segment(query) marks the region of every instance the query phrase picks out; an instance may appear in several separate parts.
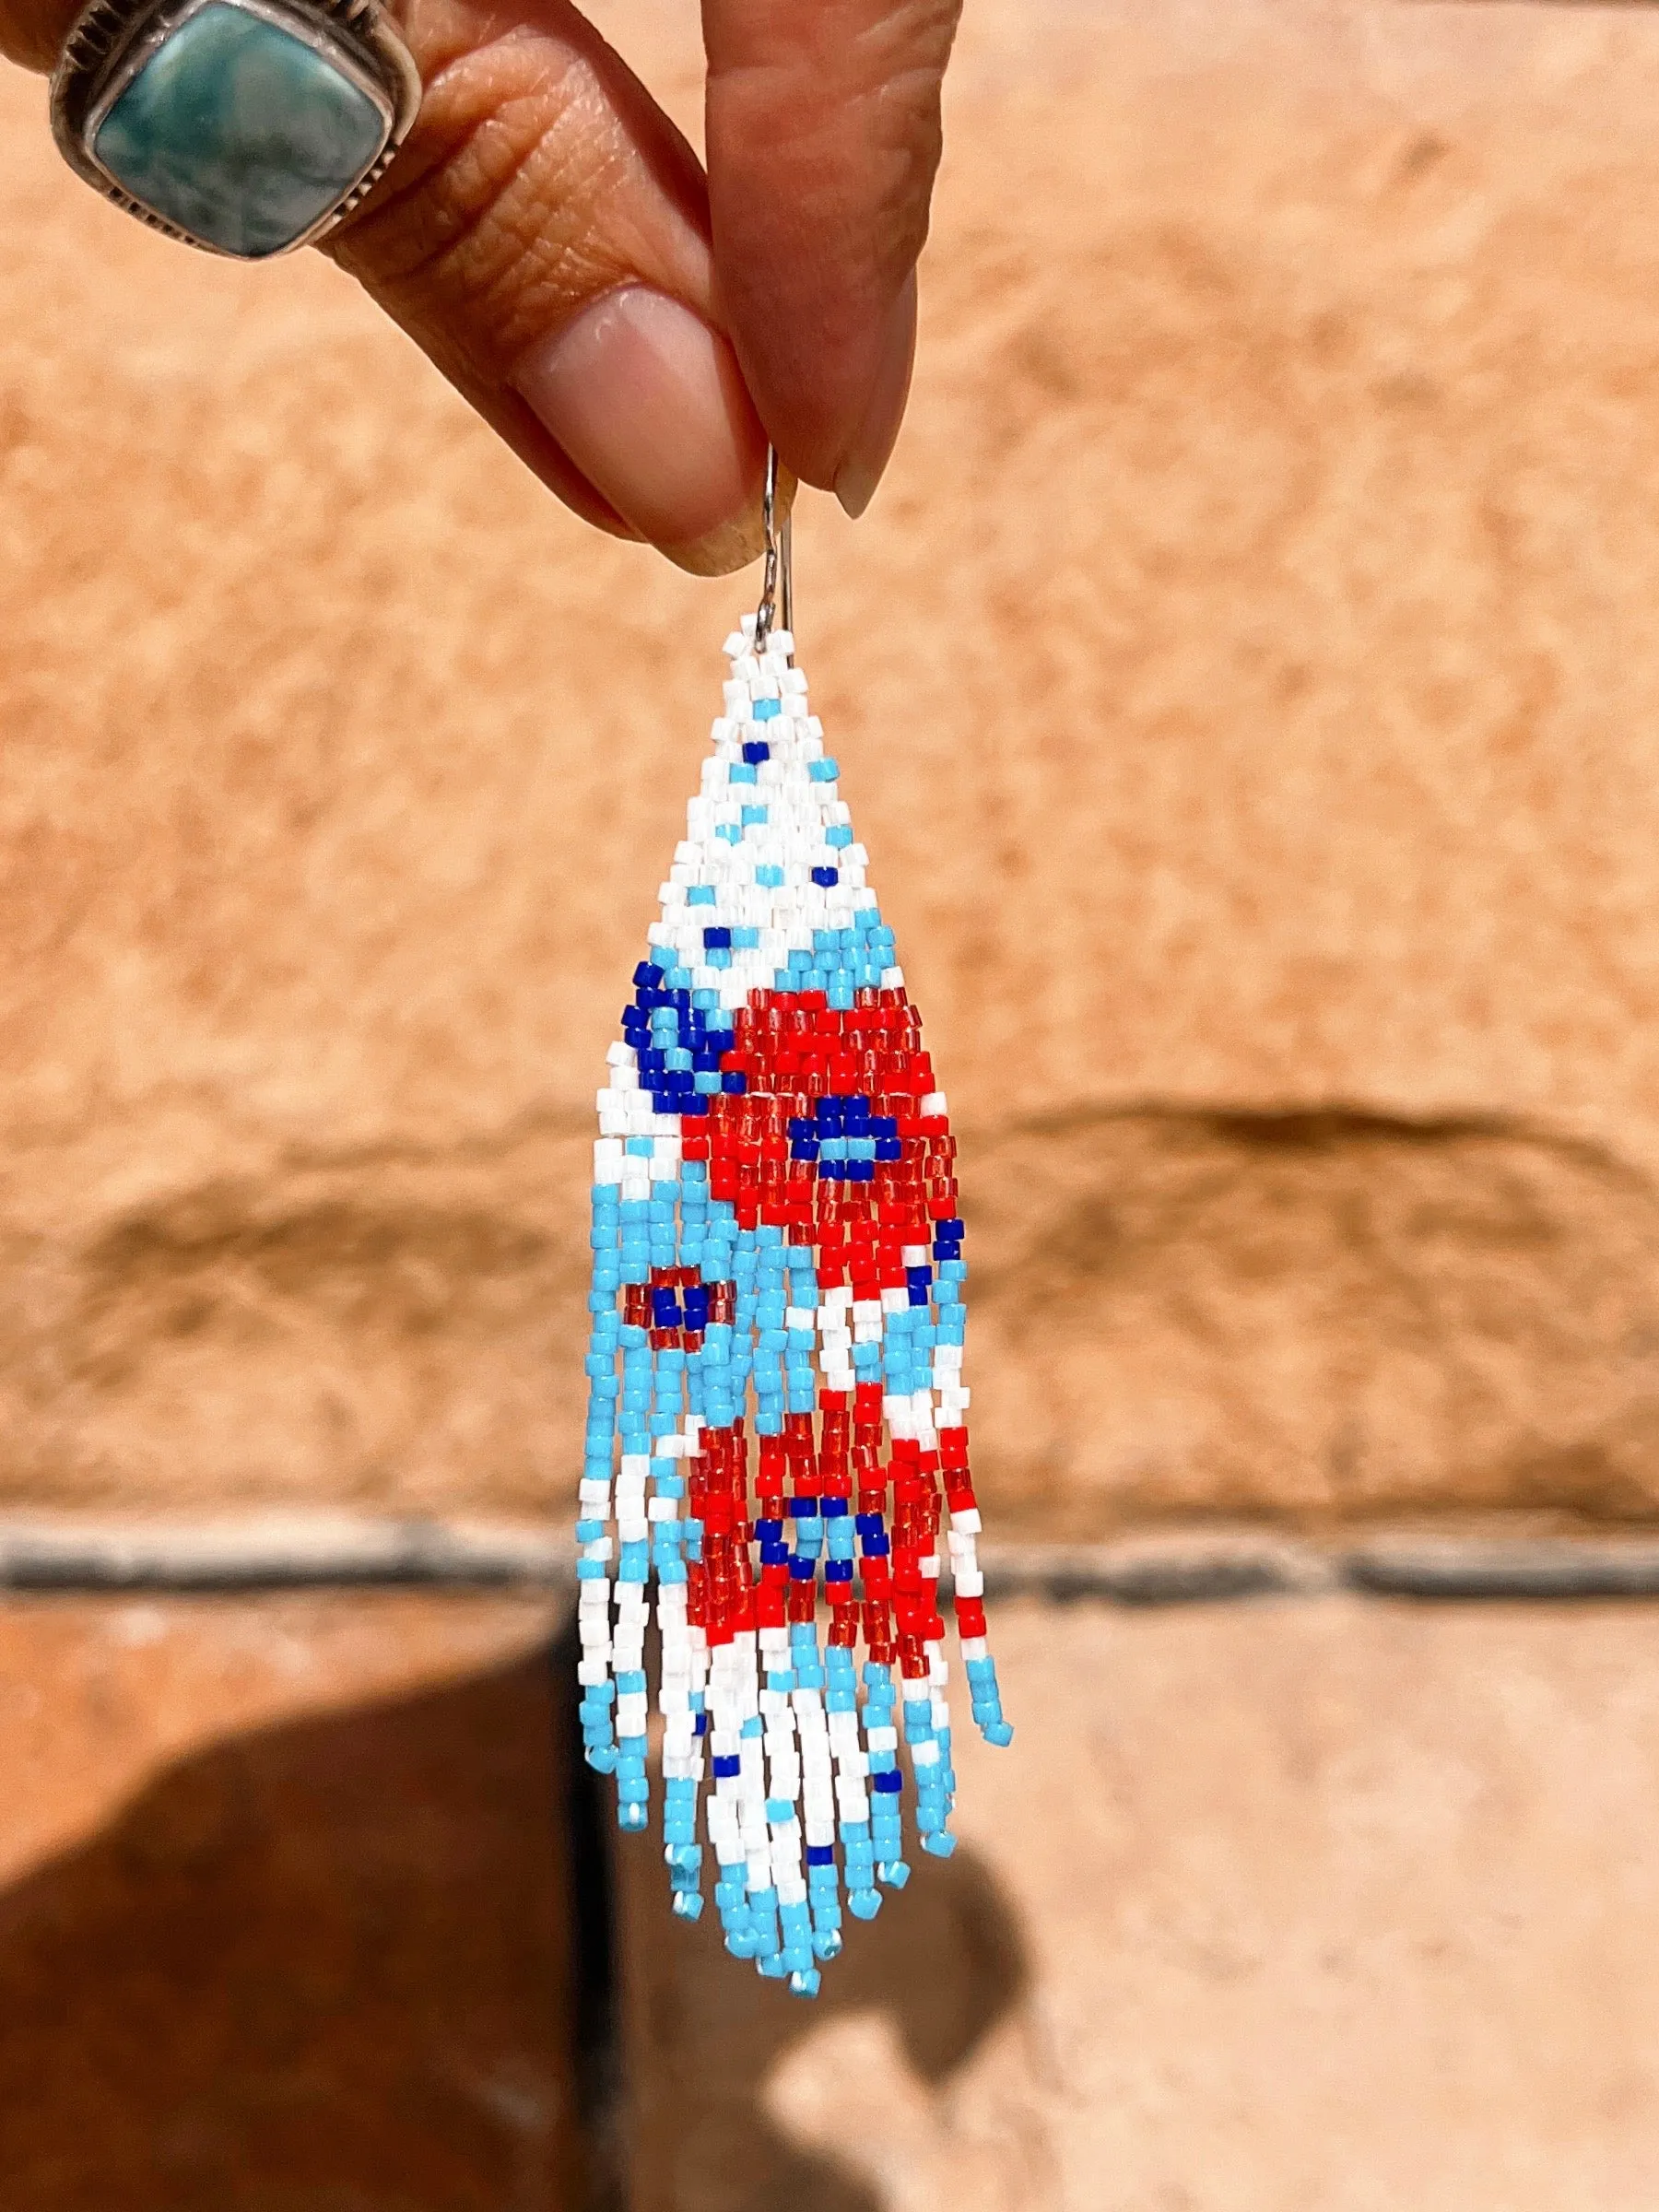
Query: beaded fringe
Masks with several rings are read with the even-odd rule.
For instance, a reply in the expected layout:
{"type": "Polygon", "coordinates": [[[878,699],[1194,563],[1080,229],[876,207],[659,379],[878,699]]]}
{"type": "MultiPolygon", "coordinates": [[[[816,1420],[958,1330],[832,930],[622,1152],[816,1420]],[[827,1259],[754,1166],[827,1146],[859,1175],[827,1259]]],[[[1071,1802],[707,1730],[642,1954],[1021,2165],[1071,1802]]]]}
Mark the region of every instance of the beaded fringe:
{"type": "Polygon", "coordinates": [[[649,1813],[646,1633],[655,1594],[665,1854],[675,1912],[693,1920],[704,1910],[700,1813],[717,1867],[714,1892],[728,1950],[808,1996],[841,1945],[841,1902],[865,1920],[906,1879],[900,1736],[908,1750],[915,1832],[924,1851],[948,1856],[955,1787],[939,1584],[941,1504],[947,1515],[953,1603],[974,1720],[990,1743],[1009,1742],[986,1633],[965,1418],[963,1236],[947,1115],[904,982],[787,631],[755,648],[753,618],[725,643],[732,669],[712,745],[601,1091],[593,1194],[590,1396],[577,1537],[582,1730],[588,1763],[616,1776],[619,1825],[642,1830],[649,1813]]]}

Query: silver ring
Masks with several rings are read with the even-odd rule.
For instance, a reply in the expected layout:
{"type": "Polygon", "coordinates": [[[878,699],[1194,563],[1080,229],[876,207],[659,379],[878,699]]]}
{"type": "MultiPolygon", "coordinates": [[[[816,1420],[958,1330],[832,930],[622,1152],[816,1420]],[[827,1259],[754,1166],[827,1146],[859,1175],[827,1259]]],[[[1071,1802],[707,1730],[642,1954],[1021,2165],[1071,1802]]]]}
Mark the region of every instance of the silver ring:
{"type": "Polygon", "coordinates": [[[314,241],[349,212],[384,173],[417,117],[422,93],[418,69],[398,30],[375,0],[91,0],[74,26],[52,81],[51,112],[56,143],[76,171],[114,204],[171,237],[231,258],[263,259],[314,241]]]}

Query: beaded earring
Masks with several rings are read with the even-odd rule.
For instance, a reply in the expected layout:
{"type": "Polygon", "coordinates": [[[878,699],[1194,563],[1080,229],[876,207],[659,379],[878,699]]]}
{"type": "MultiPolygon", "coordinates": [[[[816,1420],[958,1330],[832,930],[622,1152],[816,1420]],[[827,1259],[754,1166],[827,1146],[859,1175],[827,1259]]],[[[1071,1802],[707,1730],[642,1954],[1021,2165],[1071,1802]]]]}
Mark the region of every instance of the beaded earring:
{"type": "Polygon", "coordinates": [[[975,1723],[994,1745],[1011,1740],[988,1647],[965,1420],[963,1235],[947,1114],[838,782],[793,651],[788,518],[778,519],[775,455],[766,478],[766,574],[760,606],[724,644],[732,666],[706,760],[601,1091],[593,1193],[589,1406],[578,1526],[581,1715],[587,1762],[616,1776],[620,1827],[648,1823],[646,1631],[655,1592],[665,1855],[675,1912],[692,1921],[703,1911],[700,1811],[717,1865],[714,1896],[729,1951],[806,1996],[841,1945],[841,1899],[863,1920],[904,1882],[902,1729],[922,1849],[947,1857],[955,1790],[939,1581],[942,1485],[953,1604],[975,1723]]]}

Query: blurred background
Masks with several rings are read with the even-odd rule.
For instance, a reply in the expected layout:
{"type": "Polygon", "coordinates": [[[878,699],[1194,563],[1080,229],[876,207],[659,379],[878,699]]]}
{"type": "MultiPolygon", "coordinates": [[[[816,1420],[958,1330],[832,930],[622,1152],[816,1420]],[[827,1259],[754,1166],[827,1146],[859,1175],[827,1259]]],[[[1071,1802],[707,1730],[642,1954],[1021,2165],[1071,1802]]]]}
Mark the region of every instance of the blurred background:
{"type": "MultiPolygon", "coordinates": [[[[573,1759],[565,1623],[592,1092],[719,698],[720,643],[756,581],[694,582],[570,520],[320,257],[247,274],[155,241],[79,187],[52,151],[39,82],[0,80],[0,2200],[13,2212],[1652,2212],[1659,2162],[1659,10],[1446,0],[971,0],[952,80],[913,406],[888,484],[859,527],[817,497],[797,516],[797,635],[959,1129],[974,1278],[969,1360],[1012,1751],[962,1750],[961,1853],[924,1869],[803,2007],[671,1922],[652,1845],[623,1841],[573,1759]]],[[[701,87],[692,0],[604,0],[600,23],[697,139],[701,87]]]]}

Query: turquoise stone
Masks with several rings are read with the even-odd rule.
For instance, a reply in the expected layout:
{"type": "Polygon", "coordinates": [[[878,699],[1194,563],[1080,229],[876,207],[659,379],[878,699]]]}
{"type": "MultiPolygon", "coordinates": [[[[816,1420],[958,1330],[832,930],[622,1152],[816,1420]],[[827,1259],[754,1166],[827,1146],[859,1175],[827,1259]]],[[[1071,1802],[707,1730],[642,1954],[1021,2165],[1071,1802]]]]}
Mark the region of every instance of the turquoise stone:
{"type": "Polygon", "coordinates": [[[261,258],[290,245],[343,198],[378,158],[389,133],[382,111],[341,67],[299,37],[229,0],[209,0],[176,28],[119,96],[98,128],[92,147],[100,164],[134,199],[199,240],[244,258],[261,258]]]}

